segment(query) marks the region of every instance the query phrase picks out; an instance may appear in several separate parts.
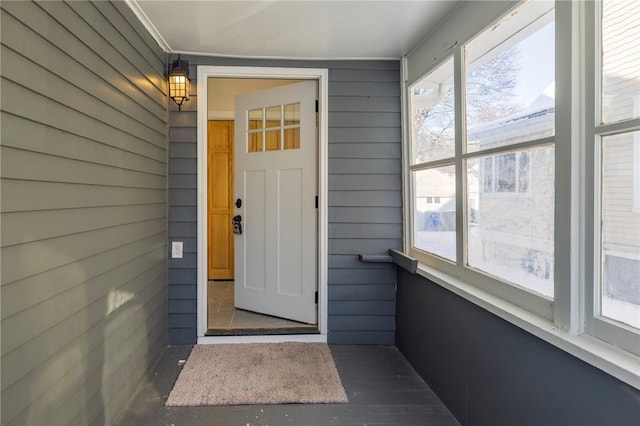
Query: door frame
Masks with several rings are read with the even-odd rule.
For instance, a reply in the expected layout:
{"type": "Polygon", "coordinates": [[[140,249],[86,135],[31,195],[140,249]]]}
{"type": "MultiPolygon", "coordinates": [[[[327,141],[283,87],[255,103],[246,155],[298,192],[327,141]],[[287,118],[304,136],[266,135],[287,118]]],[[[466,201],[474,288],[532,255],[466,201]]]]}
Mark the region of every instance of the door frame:
{"type": "Polygon", "coordinates": [[[197,180],[197,318],[197,334],[198,344],[212,343],[288,341],[315,342],[326,342],[327,335],[328,303],[328,128],[328,69],[318,68],[237,67],[231,66],[211,66],[197,65],[197,180]],[[208,108],[208,80],[210,77],[318,80],[319,119],[318,124],[318,232],[317,246],[318,252],[317,266],[318,270],[318,326],[321,334],[257,336],[205,336],[207,329],[207,269],[208,249],[207,234],[208,230],[207,217],[207,136],[208,108]]]}

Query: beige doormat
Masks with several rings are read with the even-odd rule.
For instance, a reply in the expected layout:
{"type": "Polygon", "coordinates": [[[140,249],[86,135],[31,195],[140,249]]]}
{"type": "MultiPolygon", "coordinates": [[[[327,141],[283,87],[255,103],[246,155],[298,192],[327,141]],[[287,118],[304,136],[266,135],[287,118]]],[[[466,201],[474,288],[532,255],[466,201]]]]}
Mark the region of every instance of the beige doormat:
{"type": "Polygon", "coordinates": [[[166,402],[165,406],[191,406],[259,404],[310,403],[344,403],[348,402],[328,346],[324,343],[258,343],[246,344],[195,345],[166,402]]]}

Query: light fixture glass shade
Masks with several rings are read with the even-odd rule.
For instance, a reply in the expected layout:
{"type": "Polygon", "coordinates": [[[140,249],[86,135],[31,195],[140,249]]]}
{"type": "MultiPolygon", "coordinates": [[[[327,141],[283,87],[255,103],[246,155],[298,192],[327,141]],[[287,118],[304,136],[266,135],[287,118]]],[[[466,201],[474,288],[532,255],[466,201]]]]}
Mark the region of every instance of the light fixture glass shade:
{"type": "Polygon", "coordinates": [[[173,62],[169,75],[169,97],[173,99],[178,106],[179,110],[184,102],[189,100],[190,96],[190,81],[188,71],[188,61],[184,61],[179,58],[173,62]]]}

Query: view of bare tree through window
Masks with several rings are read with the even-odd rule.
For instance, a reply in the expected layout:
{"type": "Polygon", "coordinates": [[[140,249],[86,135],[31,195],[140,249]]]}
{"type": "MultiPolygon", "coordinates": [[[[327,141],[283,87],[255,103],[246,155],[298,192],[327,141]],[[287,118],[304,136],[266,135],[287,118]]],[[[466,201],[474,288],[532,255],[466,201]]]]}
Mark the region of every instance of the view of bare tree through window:
{"type": "MultiPolygon", "coordinates": [[[[414,140],[413,163],[420,163],[454,157],[455,148],[455,106],[454,102],[455,92],[453,81],[453,59],[451,58],[430,73],[414,87],[412,95],[414,140]]],[[[466,118],[468,127],[473,128],[484,123],[490,123],[512,114],[517,110],[519,101],[516,89],[519,82],[520,60],[519,48],[515,46],[492,58],[480,66],[476,66],[468,73],[466,91],[466,118]]]]}
{"type": "Polygon", "coordinates": [[[411,98],[413,126],[413,164],[443,159],[452,158],[455,152],[455,133],[454,86],[453,77],[454,67],[452,57],[422,79],[418,84],[414,86],[411,98]]]}
{"type": "MultiPolygon", "coordinates": [[[[455,93],[453,79],[453,59],[451,58],[430,73],[413,88],[412,96],[414,140],[413,162],[417,164],[450,158],[455,155],[455,93]]],[[[433,168],[416,172],[414,178],[416,193],[416,208],[414,213],[417,247],[451,260],[455,260],[455,168],[451,166],[433,168]],[[428,203],[424,201],[435,197],[450,200],[446,203],[428,203]]],[[[467,109],[467,119],[472,125],[498,120],[511,114],[517,109],[517,95],[515,91],[518,79],[518,47],[513,47],[471,71],[466,94],[469,105],[467,109]],[[495,100],[488,107],[486,102],[488,96],[495,100]]],[[[477,187],[477,167],[467,179],[474,182],[477,187]]],[[[477,200],[477,188],[472,191],[475,195],[472,199],[477,200]]]]}
{"type": "MultiPolygon", "coordinates": [[[[480,61],[480,64],[469,63],[467,72],[465,96],[466,104],[465,112],[466,116],[467,128],[472,129],[485,123],[490,123],[513,114],[517,109],[519,100],[517,96],[516,87],[520,84],[521,58],[521,49],[516,45],[490,58],[485,64],[480,61]]],[[[468,148],[469,152],[475,150],[468,148]]]]}

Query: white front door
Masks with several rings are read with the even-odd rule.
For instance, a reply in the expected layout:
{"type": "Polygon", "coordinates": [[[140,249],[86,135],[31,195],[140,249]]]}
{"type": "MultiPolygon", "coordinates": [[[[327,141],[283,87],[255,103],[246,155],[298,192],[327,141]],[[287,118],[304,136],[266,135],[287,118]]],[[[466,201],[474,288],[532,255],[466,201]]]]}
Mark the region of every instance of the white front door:
{"type": "Polygon", "coordinates": [[[240,217],[241,234],[235,234],[235,305],[239,308],[312,324],[317,324],[316,292],[317,288],[317,213],[316,209],[317,179],[316,81],[305,82],[237,95],[235,101],[235,183],[236,217],[240,217]]]}

